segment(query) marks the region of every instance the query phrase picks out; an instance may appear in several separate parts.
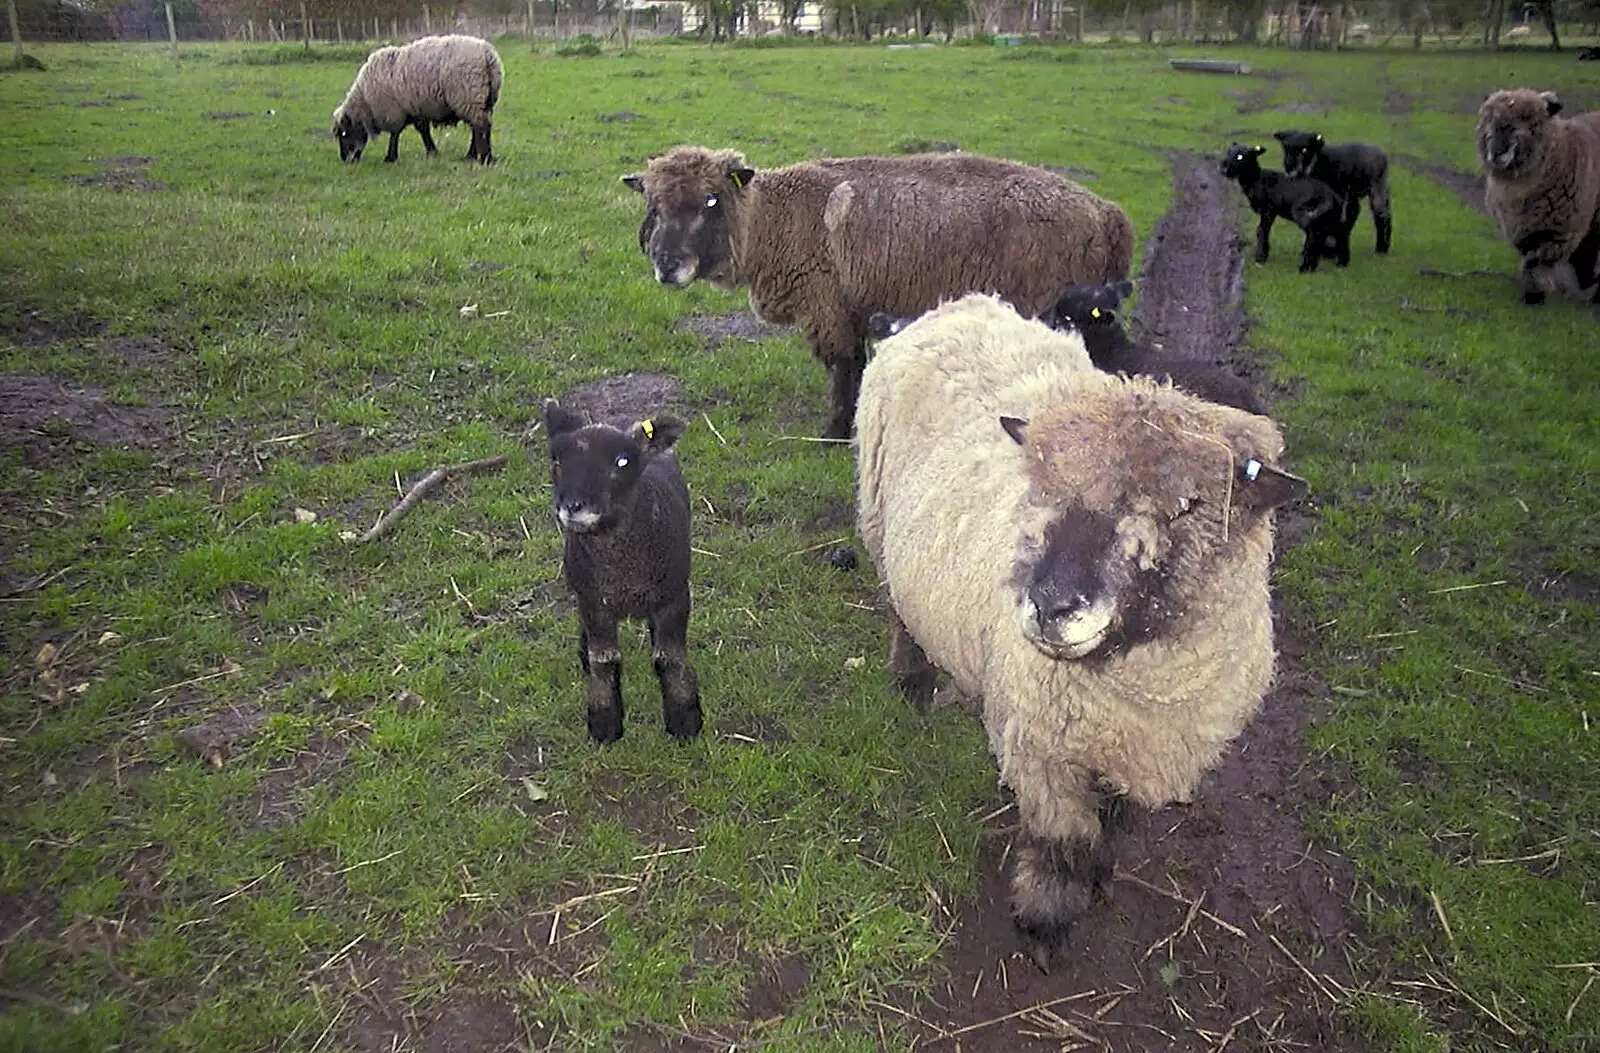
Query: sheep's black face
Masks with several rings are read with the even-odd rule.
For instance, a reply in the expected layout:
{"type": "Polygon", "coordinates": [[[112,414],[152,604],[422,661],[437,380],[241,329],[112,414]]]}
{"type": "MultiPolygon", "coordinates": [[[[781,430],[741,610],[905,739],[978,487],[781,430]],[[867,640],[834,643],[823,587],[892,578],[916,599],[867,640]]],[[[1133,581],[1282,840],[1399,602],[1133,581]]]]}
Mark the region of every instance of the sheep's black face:
{"type": "Polygon", "coordinates": [[[581,416],[552,402],[545,406],[545,422],[549,431],[552,468],[553,514],[562,530],[571,534],[599,533],[613,528],[626,519],[636,496],[636,486],[650,460],[671,447],[684,428],[680,421],[666,416],[639,422],[627,431],[605,424],[587,424],[581,416]]]}
{"type": "Polygon", "coordinates": [[[334,132],[338,141],[341,161],[348,163],[358,163],[368,139],[366,127],[344,115],[335,125],[334,132]]]}
{"type": "Polygon", "coordinates": [[[656,279],[662,284],[681,288],[700,278],[716,285],[732,284],[732,211],[736,197],[748,184],[754,173],[750,169],[740,168],[715,177],[676,180],[658,179],[648,173],[623,177],[625,183],[645,196],[647,208],[639,233],[640,248],[652,262],[656,279]]]}
{"type": "Polygon", "coordinates": [[[1282,146],[1284,170],[1290,177],[1305,177],[1310,175],[1313,167],[1325,144],[1321,134],[1297,131],[1278,131],[1273,134],[1282,146]]]}
{"type": "Polygon", "coordinates": [[[1498,92],[1488,98],[1482,106],[1477,131],[1480,162],[1488,173],[1504,178],[1537,166],[1541,155],[1547,124],[1563,107],[1555,94],[1519,89],[1498,92]]]}
{"type": "Polygon", "coordinates": [[[1266,150],[1263,146],[1246,146],[1233,142],[1226,152],[1220,166],[1220,172],[1224,177],[1236,180],[1248,173],[1260,170],[1257,158],[1266,150]]]}
{"type": "Polygon", "coordinates": [[[1055,305],[1040,316],[1040,320],[1052,328],[1060,330],[1074,329],[1086,334],[1096,329],[1109,329],[1119,325],[1118,311],[1123,301],[1133,290],[1132,281],[1123,280],[1115,282],[1078,283],[1068,285],[1062,292],[1055,305]]]}

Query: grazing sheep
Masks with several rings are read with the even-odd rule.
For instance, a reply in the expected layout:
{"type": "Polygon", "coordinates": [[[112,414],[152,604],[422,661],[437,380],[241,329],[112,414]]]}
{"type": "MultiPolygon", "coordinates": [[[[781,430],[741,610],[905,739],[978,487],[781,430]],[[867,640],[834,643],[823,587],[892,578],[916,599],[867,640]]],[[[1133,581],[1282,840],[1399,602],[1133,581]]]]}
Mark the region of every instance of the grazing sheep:
{"type": "Polygon", "coordinates": [[[993,297],[972,294],[925,315],[880,346],[864,374],[857,420],[859,527],[891,600],[889,669],[919,707],[932,695],[935,665],[948,671],[958,692],[981,701],[982,717],[1002,780],[1015,790],[1021,823],[1013,876],[1013,920],[1030,954],[1046,969],[1073,921],[1109,883],[1113,860],[1109,829],[1125,800],[1151,808],[1187,798],[1258,707],[1273,674],[1274,654],[1268,584],[1274,508],[1301,491],[1302,482],[1269,466],[1282,451],[1280,432],[1269,419],[1205,402],[1147,378],[1114,376],[1093,369],[1080,338],[1025,319],[993,297]]]}
{"type": "Polygon", "coordinates": [[[1600,240],[1600,112],[1560,118],[1562,103],[1555,94],[1520,88],[1495,92],[1482,104],[1477,129],[1478,156],[1486,176],[1485,206],[1503,234],[1522,257],[1522,300],[1529,305],[1542,303],[1549,292],[1563,285],[1581,292],[1594,285],[1593,297],[1600,302],[1595,259],[1600,240]]]}
{"type": "Polygon", "coordinates": [[[1389,251],[1392,234],[1391,202],[1387,178],[1388,160],[1384,150],[1361,142],[1327,146],[1321,134],[1281,129],[1273,135],[1282,144],[1285,173],[1292,177],[1313,178],[1326,183],[1346,201],[1348,227],[1353,227],[1359,212],[1359,200],[1364,197],[1369,199],[1376,233],[1375,251],[1382,255],[1389,251]]]}
{"type": "Polygon", "coordinates": [[[686,633],[690,612],[690,512],[688,491],[672,448],[685,429],[684,422],[665,414],[643,421],[588,424],[583,417],[551,400],[544,403],[544,419],[550,438],[554,515],[564,534],[563,574],[576,596],[580,623],[579,660],[587,679],[587,723],[590,735],[601,744],[618,740],[624,733],[618,619],[642,618],[648,621],[656,673],[661,686],[666,732],[681,740],[695,737],[703,727],[698,680],[687,659],[686,633]]]}
{"type": "Polygon", "coordinates": [[[1255,260],[1258,264],[1267,262],[1269,255],[1269,233],[1274,220],[1280,216],[1291,219],[1305,234],[1299,269],[1302,273],[1316,270],[1321,255],[1332,254],[1338,266],[1347,266],[1350,258],[1349,233],[1355,217],[1346,207],[1346,203],[1326,184],[1316,179],[1290,177],[1282,173],[1261,168],[1257,159],[1265,150],[1265,146],[1246,147],[1234,142],[1229,148],[1220,167],[1221,174],[1239,183],[1258,219],[1255,260]]]}
{"type": "Polygon", "coordinates": [[[491,119],[502,85],[502,63],[493,46],[481,39],[460,34],[425,37],[403,46],[387,46],[370,53],[343,101],[334,111],[334,134],[338,138],[341,160],[352,163],[359,161],[369,137],[383,131],[391,133],[385,163],[397,160],[399,135],[409,124],[417,128],[429,156],[438,153],[430,132],[430,123],[451,125],[464,120],[473,132],[466,159],[492,164],[491,119]]]}
{"type": "Polygon", "coordinates": [[[1600,61],[1600,47],[1594,46],[1578,49],[1576,57],[1578,61],[1600,61]]]}
{"type": "Polygon", "coordinates": [[[638,239],[662,284],[681,287],[701,278],[720,288],[748,287],[752,309],[767,322],[799,324],[830,375],[831,407],[825,438],[848,439],[866,353],[867,320],[875,310],[911,316],[968,291],[997,292],[1031,314],[1045,309],[1064,283],[1126,277],[1133,247],[1132,226],[1122,209],[1059,175],[1019,163],[958,153],[820,160],[759,172],[747,167],[740,153],[683,146],[652,160],[644,172],[622,177],[648,204],[638,239]]]}
{"type": "Polygon", "coordinates": [[[1130,339],[1123,328],[1118,314],[1122,302],[1133,290],[1132,282],[1074,283],[1064,289],[1056,304],[1039,319],[1053,329],[1074,330],[1081,335],[1092,363],[1102,371],[1154,377],[1202,399],[1257,414],[1265,414],[1268,410],[1250,385],[1218,363],[1176,357],[1130,339]]]}

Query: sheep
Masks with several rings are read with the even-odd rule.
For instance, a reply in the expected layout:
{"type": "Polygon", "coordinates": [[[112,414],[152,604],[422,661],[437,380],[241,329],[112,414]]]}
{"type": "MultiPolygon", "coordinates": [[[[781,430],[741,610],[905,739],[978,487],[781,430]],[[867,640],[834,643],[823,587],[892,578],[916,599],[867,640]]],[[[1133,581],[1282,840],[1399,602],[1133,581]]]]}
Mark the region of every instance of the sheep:
{"type": "Polygon", "coordinates": [[[1350,143],[1328,147],[1320,134],[1281,129],[1273,134],[1282,146],[1285,172],[1292,177],[1319,179],[1331,187],[1346,201],[1348,226],[1353,227],[1359,212],[1359,200],[1364,197],[1369,199],[1376,233],[1375,252],[1385,254],[1389,251],[1392,235],[1391,201],[1387,179],[1388,159],[1383,149],[1363,143],[1350,143]]]}
{"type": "Polygon", "coordinates": [[[684,422],[666,413],[642,420],[591,424],[581,415],[548,399],[543,408],[552,465],[553,514],[564,535],[563,571],[576,598],[580,623],[579,660],[587,681],[587,730],[601,744],[617,741],[624,733],[618,622],[621,617],[648,620],[655,671],[661,685],[665,731],[680,741],[696,737],[703,725],[697,674],[688,662],[686,636],[691,607],[689,577],[691,556],[689,495],[673,447],[686,428],[684,422]]]}
{"type": "Polygon", "coordinates": [[[1258,264],[1267,262],[1269,254],[1269,233],[1275,218],[1282,216],[1294,222],[1305,234],[1299,269],[1302,273],[1316,270],[1321,255],[1332,254],[1340,267],[1349,264],[1349,232],[1355,218],[1346,208],[1345,203],[1327,184],[1315,179],[1289,177],[1283,173],[1262,169],[1257,159],[1265,150],[1265,146],[1246,147],[1234,142],[1229,148],[1220,167],[1221,174],[1239,183],[1258,219],[1255,260],[1258,264]]]}
{"type": "Polygon", "coordinates": [[[1549,292],[1561,286],[1582,291],[1594,284],[1593,299],[1600,302],[1595,259],[1600,240],[1600,112],[1560,118],[1562,103],[1554,93],[1522,89],[1496,91],[1482,104],[1477,129],[1478,156],[1486,177],[1485,208],[1521,258],[1522,300],[1528,305],[1542,304],[1549,292]]]}
{"type": "Polygon", "coordinates": [[[1039,319],[1055,330],[1075,330],[1082,338],[1094,366],[1107,372],[1149,376],[1167,381],[1177,388],[1207,400],[1255,414],[1266,414],[1267,408],[1250,385],[1218,363],[1177,357],[1132,341],[1124,331],[1118,314],[1122,301],[1134,290],[1131,282],[1125,280],[1113,283],[1076,283],[1066,286],[1054,306],[1039,319]]]}
{"type": "Polygon", "coordinates": [[[679,288],[701,278],[724,290],[747,285],[752,309],[767,322],[799,324],[830,377],[830,412],[824,438],[848,440],[865,360],[866,321],[874,311],[913,315],[969,291],[997,292],[1032,314],[1045,309],[1063,283],[1126,277],[1133,249],[1132,225],[1121,208],[1057,174],[1019,163],[956,153],[818,160],[757,172],[735,151],[682,146],[651,160],[645,170],[622,178],[647,201],[638,241],[662,284],[679,288]]]}
{"type": "Polygon", "coordinates": [[[452,125],[464,120],[473,132],[466,159],[487,164],[494,162],[491,146],[491,117],[502,87],[502,63],[492,44],[464,34],[424,37],[406,45],[381,47],[368,56],[341,104],[334,110],[333,119],[342,162],[358,163],[369,137],[383,131],[391,133],[385,163],[397,161],[399,134],[409,125],[417,128],[429,157],[438,153],[430,132],[430,123],[452,125]]]}
{"type": "Polygon", "coordinates": [[[1094,892],[1106,892],[1113,864],[1112,829],[1126,801],[1152,808],[1187,798],[1258,707],[1273,675],[1274,653],[1268,583],[1275,508],[1303,491],[1304,482],[1271,466],[1283,450],[1279,430],[1269,419],[1202,401],[1149,378],[1115,376],[1093,369],[1081,338],[1024,318],[993,296],[970,295],[931,311],[880,345],[864,373],[857,419],[858,526],[890,597],[888,670],[920,710],[932,699],[936,666],[948,672],[958,693],[977,700],[1001,779],[1015,791],[1022,826],[1012,878],[1012,920],[1029,955],[1046,970],[1094,892]]]}

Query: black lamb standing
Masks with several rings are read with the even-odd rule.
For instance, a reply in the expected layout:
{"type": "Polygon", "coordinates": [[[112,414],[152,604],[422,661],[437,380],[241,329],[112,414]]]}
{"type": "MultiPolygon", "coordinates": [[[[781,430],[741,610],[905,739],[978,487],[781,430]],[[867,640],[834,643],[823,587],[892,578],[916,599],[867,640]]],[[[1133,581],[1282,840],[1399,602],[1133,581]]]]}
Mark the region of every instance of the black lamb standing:
{"type": "Polygon", "coordinates": [[[1347,225],[1353,227],[1359,214],[1359,199],[1369,198],[1376,234],[1375,252],[1383,255],[1389,251],[1392,234],[1392,220],[1389,187],[1387,180],[1388,158],[1383,149],[1364,143],[1349,143],[1329,147],[1319,133],[1281,130],[1273,134],[1282,146],[1285,172],[1292,177],[1310,177],[1328,184],[1345,202],[1347,225]]]}
{"type": "Polygon", "coordinates": [[[687,659],[687,628],[690,612],[690,501],[673,447],[685,429],[685,423],[667,414],[635,422],[588,423],[583,416],[550,400],[543,405],[552,462],[553,513],[564,534],[563,574],[576,596],[580,624],[579,659],[587,680],[587,724],[590,735],[601,744],[616,741],[624,732],[618,621],[623,618],[645,619],[649,626],[655,671],[661,685],[665,730],[682,741],[696,736],[703,726],[698,679],[687,659]]]}
{"type": "Polygon", "coordinates": [[[1259,263],[1267,263],[1269,252],[1269,233],[1274,220],[1281,216],[1294,222],[1305,234],[1299,268],[1301,272],[1315,271],[1322,255],[1333,255],[1338,266],[1347,266],[1350,258],[1349,237],[1351,220],[1347,215],[1344,200],[1327,184],[1312,178],[1292,178],[1281,172],[1261,169],[1258,159],[1266,148],[1260,145],[1248,147],[1235,143],[1230,145],[1220,167],[1221,174],[1239,183],[1259,219],[1255,259],[1259,263]]]}

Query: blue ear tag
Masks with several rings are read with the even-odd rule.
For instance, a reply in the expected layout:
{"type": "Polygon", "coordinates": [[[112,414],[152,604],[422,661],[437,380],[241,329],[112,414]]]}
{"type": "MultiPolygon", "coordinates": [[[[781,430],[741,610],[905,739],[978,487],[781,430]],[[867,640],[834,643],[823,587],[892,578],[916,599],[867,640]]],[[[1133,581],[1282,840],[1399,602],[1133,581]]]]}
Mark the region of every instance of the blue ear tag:
{"type": "Polygon", "coordinates": [[[1245,462],[1244,469],[1244,473],[1247,480],[1252,482],[1257,479],[1264,464],[1258,458],[1250,458],[1245,462]]]}

